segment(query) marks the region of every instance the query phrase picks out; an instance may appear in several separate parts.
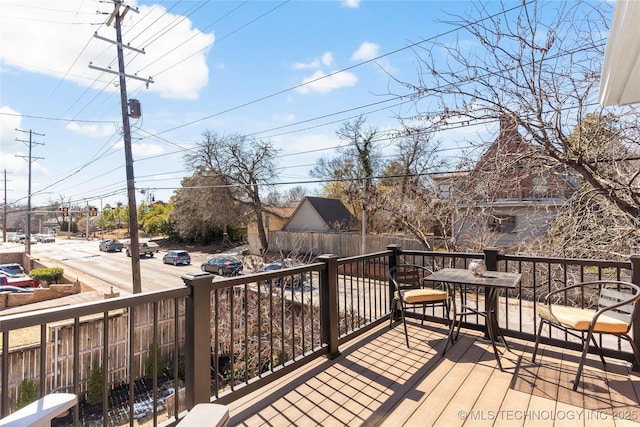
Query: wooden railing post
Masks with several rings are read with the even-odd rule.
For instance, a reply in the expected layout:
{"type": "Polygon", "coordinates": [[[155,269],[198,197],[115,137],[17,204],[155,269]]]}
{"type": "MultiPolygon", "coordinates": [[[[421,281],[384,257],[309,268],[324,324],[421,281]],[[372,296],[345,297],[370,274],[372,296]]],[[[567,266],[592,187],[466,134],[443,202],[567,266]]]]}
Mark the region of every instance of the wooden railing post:
{"type": "Polygon", "coordinates": [[[186,275],[182,277],[186,286],[191,288],[191,296],[187,298],[186,304],[185,361],[185,391],[186,405],[189,410],[199,403],[209,403],[211,395],[211,381],[210,377],[211,367],[211,334],[210,330],[211,320],[211,293],[209,284],[213,281],[213,275],[202,275],[198,277],[191,275],[186,275]]]}
{"type": "MultiPolygon", "coordinates": [[[[632,267],[632,271],[631,282],[637,285],[640,285],[640,254],[633,254],[629,256],[632,267]]],[[[636,345],[640,345],[640,307],[635,310],[634,316],[632,320],[633,325],[632,330],[632,338],[636,344],[636,345]]],[[[640,366],[634,357],[633,366],[633,370],[640,371],[640,366]]]]}
{"type": "Polygon", "coordinates": [[[319,262],[325,262],[325,268],[320,271],[320,306],[323,343],[327,345],[328,353],[328,358],[332,359],[341,355],[338,348],[339,334],[338,297],[337,266],[338,256],[333,254],[323,254],[318,257],[319,262]]]}
{"type": "Polygon", "coordinates": [[[485,263],[487,270],[492,271],[497,271],[497,265],[499,250],[499,248],[493,247],[483,249],[485,257],[485,263]]]}
{"type": "MultiPolygon", "coordinates": [[[[485,260],[485,264],[488,271],[497,271],[498,268],[497,263],[498,258],[499,248],[493,247],[483,249],[485,260]]],[[[484,303],[485,307],[485,312],[489,310],[490,306],[489,307],[490,302],[486,298],[484,303]]],[[[499,320],[499,312],[496,310],[494,317],[496,321],[496,325],[499,320]]],[[[487,334],[485,331],[485,337],[487,334]]]]}

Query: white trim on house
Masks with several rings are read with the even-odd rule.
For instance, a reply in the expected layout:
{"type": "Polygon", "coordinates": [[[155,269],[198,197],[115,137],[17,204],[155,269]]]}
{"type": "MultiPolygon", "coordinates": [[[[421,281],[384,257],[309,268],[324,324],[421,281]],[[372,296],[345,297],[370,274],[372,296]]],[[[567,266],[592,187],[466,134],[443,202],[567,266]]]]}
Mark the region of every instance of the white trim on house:
{"type": "Polygon", "coordinates": [[[617,0],[613,17],[602,70],[599,98],[600,104],[604,106],[627,105],[640,102],[640,0],[617,0]]]}

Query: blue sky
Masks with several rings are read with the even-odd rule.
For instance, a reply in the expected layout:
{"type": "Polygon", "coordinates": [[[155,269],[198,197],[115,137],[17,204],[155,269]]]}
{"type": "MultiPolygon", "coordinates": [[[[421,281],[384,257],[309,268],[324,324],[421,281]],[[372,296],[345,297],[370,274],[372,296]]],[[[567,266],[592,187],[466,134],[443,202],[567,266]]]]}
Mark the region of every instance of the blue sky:
{"type": "MultiPolygon", "coordinates": [[[[134,79],[127,79],[128,98],[138,99],[142,105],[142,118],[131,120],[135,177],[138,203],[153,193],[156,200],[167,200],[188,173],[182,155],[200,140],[205,129],[224,134],[244,134],[271,141],[280,151],[278,167],[283,191],[290,185],[310,180],[309,171],[321,156],[333,156],[340,142],[335,135],[341,124],[363,113],[369,125],[385,131],[399,128],[396,116],[413,114],[410,103],[399,100],[394,94],[408,94],[389,77],[415,82],[418,66],[412,45],[448,32],[454,27],[441,23],[453,14],[471,13],[474,9],[471,1],[187,1],[144,1],[125,3],[138,8],[126,14],[123,24],[123,43],[145,51],[144,55],[125,49],[126,74],[153,79],[151,85],[134,79]]],[[[88,66],[117,69],[116,47],[98,36],[115,41],[115,29],[104,25],[114,7],[108,2],[93,0],[42,1],[34,0],[1,0],[0,5],[0,172],[7,171],[7,197],[10,202],[26,203],[28,191],[28,162],[20,156],[28,155],[27,134],[14,129],[34,131],[32,151],[32,204],[43,204],[50,199],[96,206],[127,201],[118,77],[88,66]]],[[[452,130],[436,136],[450,147],[460,146],[486,129],[471,127],[452,130]]],[[[454,33],[439,37],[439,41],[454,40],[462,35],[454,33]]],[[[310,194],[319,187],[309,184],[310,194]]],[[[478,41],[467,40],[470,49],[478,41]]],[[[490,2],[498,11],[500,3],[490,2]]],[[[518,3],[504,2],[507,7],[518,3]]]]}

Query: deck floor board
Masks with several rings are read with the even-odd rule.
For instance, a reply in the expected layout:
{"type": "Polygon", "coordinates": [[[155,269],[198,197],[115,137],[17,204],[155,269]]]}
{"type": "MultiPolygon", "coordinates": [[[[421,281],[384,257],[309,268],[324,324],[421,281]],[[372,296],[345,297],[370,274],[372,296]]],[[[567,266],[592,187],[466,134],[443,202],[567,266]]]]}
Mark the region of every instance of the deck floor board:
{"type": "Polygon", "coordinates": [[[617,426],[640,425],[640,373],[631,370],[630,363],[608,358],[606,371],[597,356],[590,355],[577,392],[571,390],[579,358],[579,352],[556,347],[541,345],[535,363],[531,362],[532,342],[508,338],[512,350],[502,356],[503,371],[499,370],[490,344],[476,331],[461,331],[459,340],[442,355],[446,329],[437,325],[408,321],[411,348],[407,348],[402,324],[396,324],[391,330],[386,323],[343,346],[340,356],[332,360],[321,358],[230,404],[230,425],[253,426],[469,426],[617,426]]]}

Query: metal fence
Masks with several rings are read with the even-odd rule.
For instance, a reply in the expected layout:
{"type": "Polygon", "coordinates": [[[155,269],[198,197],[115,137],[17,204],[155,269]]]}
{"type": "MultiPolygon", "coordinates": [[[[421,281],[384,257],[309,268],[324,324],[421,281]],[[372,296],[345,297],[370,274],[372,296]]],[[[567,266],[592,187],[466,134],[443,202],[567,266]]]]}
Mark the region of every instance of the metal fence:
{"type": "MultiPolygon", "coordinates": [[[[435,270],[445,267],[466,268],[471,259],[483,257],[489,269],[523,273],[518,289],[500,294],[499,323],[505,335],[534,340],[537,325],[535,303],[546,291],[571,282],[607,278],[639,282],[640,268],[636,256],[625,262],[531,257],[501,254],[497,249],[486,249],[483,254],[451,253],[404,250],[397,245],[390,245],[384,251],[341,259],[334,255],[320,255],[314,263],[276,271],[223,278],[207,274],[182,277],[186,286],[172,290],[135,295],[69,307],[56,308],[0,318],[1,352],[1,415],[5,416],[15,410],[24,381],[36,381],[39,396],[56,391],[68,391],[79,395],[82,401],[69,418],[69,425],[81,425],[91,416],[103,425],[129,424],[140,415],[136,399],[115,399],[116,389],[136,398],[140,383],[145,383],[145,398],[149,401],[147,417],[169,425],[177,423],[181,410],[202,402],[228,403],[321,356],[333,358],[340,354],[341,345],[389,318],[392,295],[388,277],[388,268],[401,263],[420,264],[435,270]],[[30,346],[27,361],[15,356],[26,347],[18,342],[22,334],[29,330],[39,338],[30,346]],[[166,406],[177,408],[168,419],[164,410],[166,406]],[[101,405],[88,405],[97,392],[101,405]],[[183,388],[184,401],[179,401],[177,390],[183,388]]],[[[632,354],[617,341],[602,343],[606,353],[631,361],[632,354]]],[[[463,327],[482,329],[484,320],[483,316],[467,316],[463,327]]],[[[577,348],[566,337],[546,336],[545,341],[577,348]]],[[[481,305],[484,291],[470,288],[466,292],[481,305]]],[[[433,320],[444,323],[443,314],[435,310],[428,313],[433,320]]]]}

